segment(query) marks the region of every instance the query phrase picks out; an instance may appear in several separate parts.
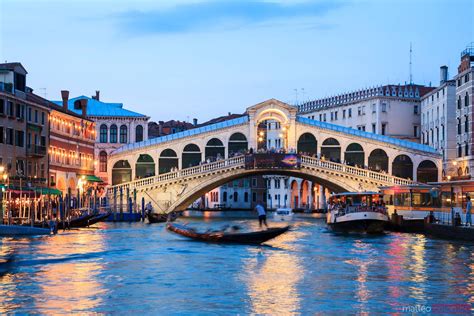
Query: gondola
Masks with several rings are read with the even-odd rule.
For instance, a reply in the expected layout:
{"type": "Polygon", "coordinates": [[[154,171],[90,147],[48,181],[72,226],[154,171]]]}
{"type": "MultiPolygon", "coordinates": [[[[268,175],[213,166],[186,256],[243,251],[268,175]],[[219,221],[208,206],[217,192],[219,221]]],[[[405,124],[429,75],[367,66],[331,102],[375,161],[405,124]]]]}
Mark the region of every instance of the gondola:
{"type": "Polygon", "coordinates": [[[167,228],[168,230],[180,235],[196,240],[201,241],[217,243],[251,244],[261,244],[286,232],[291,228],[288,226],[277,228],[269,228],[265,230],[253,232],[232,233],[232,232],[219,231],[199,233],[194,229],[184,225],[168,223],[167,228]]]}
{"type": "MultiPolygon", "coordinates": [[[[69,224],[66,220],[64,223],[65,228],[80,228],[87,227],[88,225],[89,220],[96,216],[95,214],[85,214],[73,219],[69,221],[69,224]]],[[[63,229],[63,220],[58,223],[58,229],[63,229]]]]}
{"type": "Polygon", "coordinates": [[[170,221],[174,221],[177,217],[176,213],[173,212],[168,214],[164,213],[152,213],[148,212],[146,215],[149,222],[150,223],[160,223],[170,221]]]}
{"type": "Polygon", "coordinates": [[[96,224],[96,223],[104,221],[110,216],[111,212],[107,212],[107,213],[98,214],[94,215],[95,216],[88,220],[88,225],[86,226],[90,226],[96,224]]]}

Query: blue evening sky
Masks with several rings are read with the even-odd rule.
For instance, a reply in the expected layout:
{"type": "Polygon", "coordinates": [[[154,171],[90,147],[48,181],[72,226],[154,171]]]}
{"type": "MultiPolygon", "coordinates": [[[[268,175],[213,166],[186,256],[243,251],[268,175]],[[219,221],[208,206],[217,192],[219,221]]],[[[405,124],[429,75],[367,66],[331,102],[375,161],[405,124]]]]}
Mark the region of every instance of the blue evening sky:
{"type": "Polygon", "coordinates": [[[197,0],[123,1],[119,0],[87,1],[0,0],[0,61],[21,61],[29,72],[28,83],[37,93],[50,99],[60,99],[60,89],[71,90],[71,97],[83,94],[92,95],[97,88],[103,101],[123,102],[128,108],[151,116],[153,120],[188,119],[195,117],[202,121],[230,112],[242,113],[247,107],[272,97],[287,102],[295,102],[295,89],[299,90],[298,100],[324,97],[370,86],[391,83],[402,84],[409,79],[409,44],[413,44],[413,77],[415,83],[436,85],[439,80],[439,65],[448,64],[450,76],[455,74],[461,52],[469,42],[474,41],[474,0],[427,0],[305,1],[197,0]]]}

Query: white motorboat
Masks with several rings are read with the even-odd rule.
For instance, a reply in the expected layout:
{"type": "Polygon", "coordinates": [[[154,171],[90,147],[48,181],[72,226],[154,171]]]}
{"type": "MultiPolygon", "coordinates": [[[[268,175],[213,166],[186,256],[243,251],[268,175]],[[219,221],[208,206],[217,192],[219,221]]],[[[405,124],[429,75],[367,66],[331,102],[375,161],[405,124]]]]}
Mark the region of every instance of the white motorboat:
{"type": "Polygon", "coordinates": [[[383,232],[385,226],[389,220],[385,205],[383,204],[382,195],[376,192],[350,192],[333,195],[330,200],[330,208],[327,217],[327,223],[330,228],[341,231],[348,231],[371,233],[379,233],[383,232]]]}
{"type": "Polygon", "coordinates": [[[277,208],[273,215],[273,219],[276,221],[291,221],[293,218],[293,210],[290,208],[277,208]]]}

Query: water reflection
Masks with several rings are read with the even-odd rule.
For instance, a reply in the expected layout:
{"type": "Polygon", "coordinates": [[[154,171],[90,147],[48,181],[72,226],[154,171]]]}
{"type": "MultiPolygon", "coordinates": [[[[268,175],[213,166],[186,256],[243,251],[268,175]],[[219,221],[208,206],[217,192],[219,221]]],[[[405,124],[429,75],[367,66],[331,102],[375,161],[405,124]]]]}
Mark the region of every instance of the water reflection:
{"type": "Polygon", "coordinates": [[[250,301],[249,312],[258,315],[295,314],[299,310],[301,301],[299,293],[297,289],[297,285],[301,278],[305,273],[304,267],[295,253],[298,247],[292,243],[305,234],[295,232],[292,234],[287,234],[282,236],[275,242],[271,244],[275,249],[263,247],[250,249],[252,256],[245,261],[243,273],[241,280],[247,284],[248,292],[248,296],[250,301]]]}
{"type": "MultiPolygon", "coordinates": [[[[105,249],[101,233],[91,233],[87,234],[75,232],[71,232],[34,241],[31,248],[26,250],[34,255],[27,259],[21,256],[15,257],[15,267],[21,274],[21,270],[28,270],[29,274],[27,277],[29,284],[24,283],[20,286],[16,286],[15,277],[11,275],[3,276],[2,283],[8,286],[0,288],[0,306],[7,306],[1,312],[5,312],[14,308],[9,302],[16,301],[20,298],[30,298],[26,300],[20,299],[21,303],[30,305],[34,310],[43,313],[67,313],[87,311],[99,306],[102,300],[101,295],[104,291],[99,280],[101,271],[104,267],[100,256],[95,259],[91,260],[91,254],[99,253],[105,249]],[[84,254],[88,260],[80,260],[84,254]]],[[[15,250],[15,245],[21,249],[24,245],[12,239],[8,245],[15,250]]]]}

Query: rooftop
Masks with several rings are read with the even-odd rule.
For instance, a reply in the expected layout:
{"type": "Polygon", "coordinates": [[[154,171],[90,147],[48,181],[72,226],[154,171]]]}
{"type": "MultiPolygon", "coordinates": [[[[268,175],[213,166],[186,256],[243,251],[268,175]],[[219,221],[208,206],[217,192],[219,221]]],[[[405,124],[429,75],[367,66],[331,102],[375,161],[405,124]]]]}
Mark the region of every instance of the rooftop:
{"type": "Polygon", "coordinates": [[[397,98],[402,99],[419,101],[422,96],[434,89],[434,88],[421,85],[411,84],[406,84],[404,85],[387,85],[369,88],[325,98],[306,102],[298,106],[299,113],[306,113],[318,110],[328,109],[326,108],[348,105],[376,97],[397,98]]]}
{"type": "MultiPolygon", "coordinates": [[[[93,98],[82,95],[78,97],[69,99],[68,102],[68,109],[78,114],[82,113],[82,109],[74,109],[74,102],[78,100],[86,99],[88,100],[87,109],[87,116],[94,117],[139,117],[146,118],[147,116],[130,110],[124,109],[122,103],[112,103],[100,101],[93,98]]],[[[62,107],[62,101],[51,101],[58,105],[62,107]]]]}

